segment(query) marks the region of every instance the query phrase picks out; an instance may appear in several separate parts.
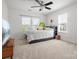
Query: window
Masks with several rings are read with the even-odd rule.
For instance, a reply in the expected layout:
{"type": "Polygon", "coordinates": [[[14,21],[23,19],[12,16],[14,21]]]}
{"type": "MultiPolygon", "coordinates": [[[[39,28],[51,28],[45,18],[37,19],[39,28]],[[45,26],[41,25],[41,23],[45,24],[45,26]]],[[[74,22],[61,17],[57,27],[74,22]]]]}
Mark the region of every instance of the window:
{"type": "Polygon", "coordinates": [[[61,32],[67,32],[67,15],[68,17],[67,13],[63,13],[65,14],[58,15],[58,31],[61,32]]]}
{"type": "Polygon", "coordinates": [[[38,18],[34,18],[36,17],[32,18],[32,25],[39,25],[40,21],[40,19],[38,18]]]}
{"type": "Polygon", "coordinates": [[[33,26],[39,25],[40,21],[40,18],[36,17],[34,17],[22,16],[22,25],[35,25],[33,26]]]}
{"type": "Polygon", "coordinates": [[[31,18],[26,16],[22,16],[22,25],[31,25],[31,18]]]}

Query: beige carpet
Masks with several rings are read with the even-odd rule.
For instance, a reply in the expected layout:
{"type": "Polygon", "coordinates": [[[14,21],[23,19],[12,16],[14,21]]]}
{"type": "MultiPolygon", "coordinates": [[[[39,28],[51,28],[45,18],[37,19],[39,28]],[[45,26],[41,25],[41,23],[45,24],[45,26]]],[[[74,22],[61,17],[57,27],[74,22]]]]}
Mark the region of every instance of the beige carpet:
{"type": "Polygon", "coordinates": [[[26,40],[15,40],[14,54],[13,58],[16,59],[77,59],[76,54],[77,49],[76,51],[76,45],[72,44],[59,40],[51,40],[37,43],[33,44],[28,44],[27,45],[26,40]]]}

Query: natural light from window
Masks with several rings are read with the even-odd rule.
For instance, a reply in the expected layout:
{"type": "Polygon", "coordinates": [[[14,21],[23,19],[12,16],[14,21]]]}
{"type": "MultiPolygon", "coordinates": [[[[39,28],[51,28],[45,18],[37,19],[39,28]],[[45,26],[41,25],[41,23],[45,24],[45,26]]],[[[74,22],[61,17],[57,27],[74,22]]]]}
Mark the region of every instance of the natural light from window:
{"type": "Polygon", "coordinates": [[[24,16],[22,16],[22,25],[27,25],[38,26],[40,22],[40,18],[36,17],[24,16]]]}
{"type": "Polygon", "coordinates": [[[63,13],[63,14],[58,15],[58,32],[67,32],[67,24],[68,14],[67,13],[63,13]]]}
{"type": "Polygon", "coordinates": [[[22,25],[31,25],[31,18],[26,16],[22,16],[22,25]]]}

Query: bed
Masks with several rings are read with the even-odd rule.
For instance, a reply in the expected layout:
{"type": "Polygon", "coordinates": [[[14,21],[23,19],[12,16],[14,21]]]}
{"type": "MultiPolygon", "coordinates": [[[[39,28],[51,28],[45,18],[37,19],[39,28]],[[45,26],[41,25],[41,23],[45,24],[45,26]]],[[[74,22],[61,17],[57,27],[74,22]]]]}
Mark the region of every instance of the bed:
{"type": "Polygon", "coordinates": [[[28,30],[27,33],[24,34],[27,35],[27,41],[28,43],[32,43],[39,42],[52,39],[54,36],[54,29],[50,28],[45,28],[45,30],[28,30]]]}

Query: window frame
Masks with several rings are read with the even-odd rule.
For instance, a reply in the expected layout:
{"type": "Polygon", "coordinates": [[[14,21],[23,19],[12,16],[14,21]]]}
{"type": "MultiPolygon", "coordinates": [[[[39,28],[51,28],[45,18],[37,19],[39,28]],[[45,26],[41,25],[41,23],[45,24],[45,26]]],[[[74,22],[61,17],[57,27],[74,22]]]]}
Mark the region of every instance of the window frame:
{"type": "Polygon", "coordinates": [[[64,14],[59,14],[58,17],[58,32],[67,33],[68,31],[67,29],[68,25],[67,27],[68,21],[68,14],[66,13],[62,13],[64,14]],[[59,19],[60,17],[62,20],[61,22],[59,19]],[[64,20],[63,21],[63,19],[64,19],[64,20]],[[61,29],[62,29],[62,30],[61,31],[61,29]]]}
{"type": "Polygon", "coordinates": [[[30,22],[31,24],[30,25],[24,24],[21,25],[33,26],[39,26],[37,25],[33,25],[33,18],[38,18],[39,20],[39,24],[41,20],[39,17],[29,16],[25,15],[21,15],[21,20],[23,23],[22,18],[23,17],[29,17],[31,19],[30,22]]]}

